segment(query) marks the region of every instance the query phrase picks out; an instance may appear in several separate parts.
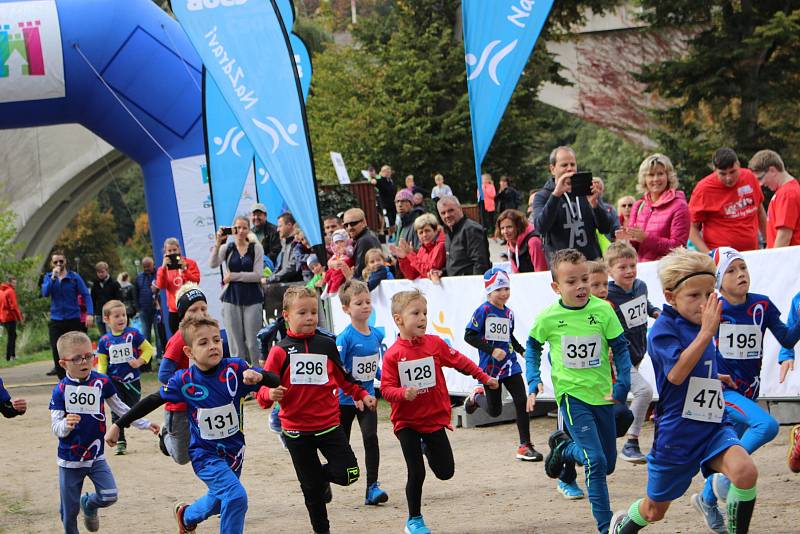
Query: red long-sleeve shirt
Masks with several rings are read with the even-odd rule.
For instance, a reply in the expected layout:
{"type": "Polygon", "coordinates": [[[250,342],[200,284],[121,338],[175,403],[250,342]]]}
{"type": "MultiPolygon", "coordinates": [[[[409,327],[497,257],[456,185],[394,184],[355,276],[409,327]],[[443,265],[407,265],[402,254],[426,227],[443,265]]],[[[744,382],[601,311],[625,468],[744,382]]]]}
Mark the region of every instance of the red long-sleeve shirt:
{"type": "Polygon", "coordinates": [[[168,310],[173,313],[177,312],[176,301],[176,294],[178,289],[184,284],[188,282],[200,283],[200,272],[196,262],[188,257],[182,257],[187,267],[186,269],[169,269],[165,266],[158,267],[155,284],[158,288],[163,289],[167,292],[167,300],[168,310]]]}
{"type": "Polygon", "coordinates": [[[18,322],[22,321],[22,316],[18,304],[14,287],[9,284],[0,284],[0,322],[6,323],[14,321],[18,322]]]}
{"type": "MultiPolygon", "coordinates": [[[[328,429],[340,423],[338,387],[355,399],[362,400],[370,394],[346,376],[334,339],[320,334],[301,335],[288,331],[287,336],[270,349],[264,370],[274,372],[280,377],[281,385],[286,388],[279,414],[283,429],[289,431],[311,432],[328,429]],[[291,354],[327,355],[327,383],[318,385],[306,384],[291,384],[291,354]]],[[[262,408],[269,408],[273,404],[269,397],[269,388],[263,386],[257,394],[257,399],[262,408]]]]}
{"type": "Polygon", "coordinates": [[[395,432],[404,428],[411,428],[422,433],[431,433],[443,428],[451,428],[451,407],[449,395],[442,367],[451,367],[464,374],[471,375],[482,383],[489,381],[490,377],[484,372],[469,358],[449,346],[439,337],[432,335],[427,335],[411,340],[398,339],[384,355],[382,367],[381,394],[391,405],[391,419],[395,432]],[[419,390],[416,398],[412,401],[404,400],[407,387],[402,387],[399,369],[400,362],[419,360],[429,357],[433,358],[436,382],[435,386],[419,390]]]}

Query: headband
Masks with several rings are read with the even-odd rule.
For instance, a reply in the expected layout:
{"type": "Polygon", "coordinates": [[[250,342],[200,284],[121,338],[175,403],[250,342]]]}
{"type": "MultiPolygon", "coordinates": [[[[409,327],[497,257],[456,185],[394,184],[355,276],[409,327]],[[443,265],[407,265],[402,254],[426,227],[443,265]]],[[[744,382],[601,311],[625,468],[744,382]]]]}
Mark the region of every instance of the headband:
{"type": "Polygon", "coordinates": [[[707,275],[711,276],[716,277],[715,273],[707,271],[697,271],[699,272],[694,272],[687,275],[678,280],[672,288],[668,288],[669,291],[674,291],[683,283],[687,280],[693,277],[703,275],[707,275]]]}

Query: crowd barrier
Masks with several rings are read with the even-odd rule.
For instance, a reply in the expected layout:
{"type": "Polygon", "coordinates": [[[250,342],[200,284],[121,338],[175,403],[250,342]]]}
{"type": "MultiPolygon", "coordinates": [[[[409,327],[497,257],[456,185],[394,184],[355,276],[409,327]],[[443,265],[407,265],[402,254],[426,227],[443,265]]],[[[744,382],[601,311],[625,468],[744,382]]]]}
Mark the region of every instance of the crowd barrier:
{"type": "MultiPolygon", "coordinates": [[[[476,276],[444,278],[439,286],[427,280],[408,281],[404,280],[385,281],[372,293],[373,313],[369,323],[385,332],[384,344],[391,347],[397,336],[397,329],[389,312],[392,294],[415,287],[423,291],[428,301],[428,333],[440,336],[449,344],[477,362],[477,350],[463,341],[464,330],[473,312],[485,299],[482,277],[476,276]]],[[[768,295],[781,311],[782,319],[786,321],[792,297],[800,290],[800,247],[744,252],[751,277],[751,292],[768,295]]],[[[524,346],[530,329],[537,314],[557,298],[550,286],[551,278],[549,272],[512,274],[509,305],[515,313],[515,336],[524,346]]],[[[761,399],[789,399],[800,400],[800,366],[790,374],[785,383],[779,385],[778,343],[770,333],[764,336],[764,360],[761,377],[761,399]]],[[[638,277],[648,285],[650,302],[661,308],[665,301],[657,275],[657,262],[646,262],[638,265],[638,277]]],[[[467,395],[476,383],[473,379],[450,369],[444,369],[450,393],[454,395],[467,395]]],[[[338,297],[333,297],[329,302],[335,332],[341,332],[349,323],[349,318],[342,312],[338,297]]],[[[542,374],[545,390],[543,399],[553,399],[553,393],[548,360],[543,357],[542,374]]],[[[656,386],[650,358],[646,356],[639,369],[651,385],[656,386]]],[[[521,363],[524,370],[524,358],[520,356],[521,363]]]]}

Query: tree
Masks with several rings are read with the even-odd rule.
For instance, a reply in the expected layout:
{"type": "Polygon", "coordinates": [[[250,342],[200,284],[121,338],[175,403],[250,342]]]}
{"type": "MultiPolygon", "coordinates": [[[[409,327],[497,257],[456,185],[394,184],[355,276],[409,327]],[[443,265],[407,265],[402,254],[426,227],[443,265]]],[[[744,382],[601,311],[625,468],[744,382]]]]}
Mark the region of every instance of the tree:
{"type": "Polygon", "coordinates": [[[43,320],[49,304],[46,299],[41,298],[38,281],[38,271],[42,261],[41,256],[36,256],[19,259],[19,255],[24,246],[22,243],[13,242],[16,232],[15,220],[16,216],[13,211],[0,206],[0,283],[4,283],[10,275],[17,278],[17,299],[23,314],[28,320],[43,320]]]}
{"type": "Polygon", "coordinates": [[[679,167],[684,166],[692,178],[689,185],[707,173],[711,154],[719,146],[731,146],[737,150],[744,163],[757,150],[768,147],[781,152],[789,165],[800,163],[796,95],[800,73],[800,58],[796,53],[800,38],[800,2],[785,0],[713,0],[709,2],[640,0],[644,9],[643,18],[656,28],[672,26],[696,31],[689,41],[688,51],[684,56],[648,65],[638,77],[652,91],[669,102],[667,108],[653,111],[661,129],[654,136],[679,167]]]}
{"type": "Polygon", "coordinates": [[[101,260],[108,263],[111,271],[115,273],[120,267],[120,260],[117,250],[119,242],[115,234],[116,230],[116,222],[112,210],[100,211],[98,200],[92,200],[79,210],[77,215],[59,237],[53,249],[63,251],[68,259],[71,268],[77,271],[85,281],[92,281],[95,277],[94,265],[101,260]]]}

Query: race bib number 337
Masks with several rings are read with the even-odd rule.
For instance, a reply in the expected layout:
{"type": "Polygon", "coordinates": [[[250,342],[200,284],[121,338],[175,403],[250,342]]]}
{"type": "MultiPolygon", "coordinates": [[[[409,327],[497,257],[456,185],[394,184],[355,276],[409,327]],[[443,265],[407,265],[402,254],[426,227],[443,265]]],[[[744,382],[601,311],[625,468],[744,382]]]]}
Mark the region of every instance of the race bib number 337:
{"type": "Polygon", "coordinates": [[[591,336],[562,336],[562,359],[564,367],[575,369],[595,368],[601,366],[600,357],[602,339],[599,335],[593,335],[591,336]]]}

